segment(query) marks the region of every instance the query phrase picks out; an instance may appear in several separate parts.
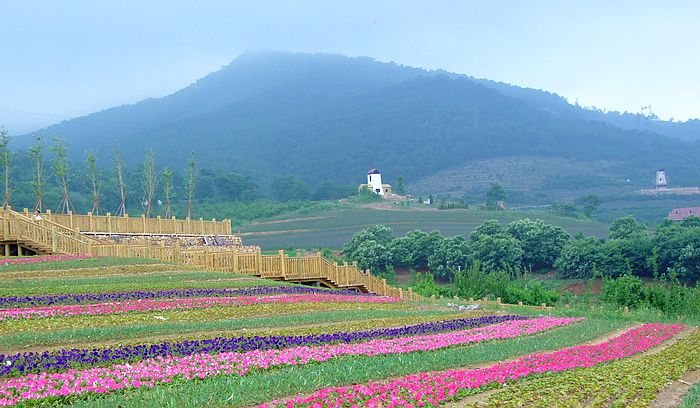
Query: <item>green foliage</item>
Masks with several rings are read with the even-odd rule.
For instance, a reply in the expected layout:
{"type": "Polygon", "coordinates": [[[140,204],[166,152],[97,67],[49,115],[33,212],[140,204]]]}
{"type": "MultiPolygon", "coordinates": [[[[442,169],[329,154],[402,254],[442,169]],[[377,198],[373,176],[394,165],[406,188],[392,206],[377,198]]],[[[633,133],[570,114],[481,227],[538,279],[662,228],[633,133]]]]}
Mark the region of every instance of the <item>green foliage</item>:
{"type": "Polygon", "coordinates": [[[564,246],[571,237],[562,227],[546,224],[541,220],[531,220],[528,218],[512,222],[507,226],[506,231],[521,243],[523,251],[522,266],[537,270],[551,267],[562,252],[564,246]]]}
{"type": "Polygon", "coordinates": [[[577,203],[582,206],[584,215],[587,217],[591,216],[593,212],[599,208],[601,204],[599,197],[593,194],[588,195],[584,196],[577,199],[577,203]]]}
{"type": "Polygon", "coordinates": [[[287,175],[288,176],[274,176],[271,182],[271,186],[273,195],[277,200],[284,202],[295,200],[304,200],[309,199],[311,195],[308,186],[302,181],[296,177],[287,175]]]}
{"type": "Polygon", "coordinates": [[[616,219],[609,227],[609,239],[635,239],[648,237],[647,226],[637,221],[632,215],[616,219]]]}
{"type": "Polygon", "coordinates": [[[352,197],[352,201],[360,203],[364,203],[381,202],[383,198],[377,194],[373,192],[370,188],[366,186],[362,186],[358,192],[357,196],[352,197]]]}
{"type": "Polygon", "coordinates": [[[454,293],[461,297],[479,299],[487,296],[492,298],[500,297],[503,302],[514,304],[520,302],[528,305],[555,304],[560,296],[556,290],[545,288],[542,282],[525,277],[515,280],[508,274],[504,272],[484,272],[478,261],[465,270],[456,272],[452,286],[454,293]]]}
{"type": "Polygon", "coordinates": [[[562,277],[569,278],[582,278],[587,279],[592,277],[600,256],[602,244],[594,238],[590,237],[585,238],[581,237],[577,237],[568,241],[564,246],[559,257],[555,262],[554,266],[562,277]]]}
{"type": "Polygon", "coordinates": [[[480,227],[475,230],[470,237],[472,257],[476,260],[480,262],[483,268],[490,271],[505,271],[513,274],[520,269],[523,255],[523,250],[520,241],[507,234],[500,224],[487,221],[480,227]]]}
{"type": "Polygon", "coordinates": [[[677,281],[672,279],[666,282],[651,282],[645,285],[640,278],[632,275],[625,275],[615,279],[604,279],[602,298],[600,299],[617,307],[644,308],[656,309],[671,316],[677,316],[681,315],[692,316],[700,316],[700,288],[694,288],[681,284],[677,281]]]}
{"type": "Polygon", "coordinates": [[[317,187],[313,195],[313,200],[334,200],[351,196],[355,193],[354,185],[344,184],[336,184],[329,181],[324,181],[317,187]]]}
{"type": "Polygon", "coordinates": [[[415,292],[424,296],[429,297],[434,295],[437,296],[446,292],[442,289],[436,284],[433,274],[429,273],[417,273],[416,278],[416,282],[413,288],[415,292]]]}
{"type": "Polygon", "coordinates": [[[486,193],[486,197],[485,202],[487,209],[498,209],[497,202],[502,201],[506,199],[506,194],[505,190],[502,185],[496,183],[492,183],[489,188],[489,189],[486,193]]]}
{"type": "Polygon", "coordinates": [[[431,272],[437,276],[445,277],[449,277],[455,269],[465,269],[471,262],[471,250],[468,242],[463,237],[444,238],[434,249],[432,254],[428,258],[427,266],[431,272]]]}
{"type": "Polygon", "coordinates": [[[343,248],[344,257],[350,262],[357,261],[359,266],[364,269],[370,268],[373,271],[384,271],[386,267],[393,264],[393,257],[390,251],[393,238],[393,233],[391,229],[382,225],[376,225],[354,234],[352,239],[343,248]]]}

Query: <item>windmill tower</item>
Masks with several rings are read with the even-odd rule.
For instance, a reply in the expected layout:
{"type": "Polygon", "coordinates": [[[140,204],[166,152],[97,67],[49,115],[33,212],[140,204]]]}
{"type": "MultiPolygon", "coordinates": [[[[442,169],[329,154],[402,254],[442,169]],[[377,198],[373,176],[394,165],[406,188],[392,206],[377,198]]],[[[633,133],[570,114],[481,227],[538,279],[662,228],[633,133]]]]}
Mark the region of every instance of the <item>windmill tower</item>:
{"type": "Polygon", "coordinates": [[[370,189],[375,193],[380,195],[384,195],[384,192],[382,186],[381,174],[377,168],[368,171],[367,176],[367,184],[370,189]]]}
{"type": "Polygon", "coordinates": [[[656,172],[655,181],[655,185],[657,189],[664,188],[666,188],[668,184],[667,181],[666,173],[664,169],[660,169],[656,172]]]}

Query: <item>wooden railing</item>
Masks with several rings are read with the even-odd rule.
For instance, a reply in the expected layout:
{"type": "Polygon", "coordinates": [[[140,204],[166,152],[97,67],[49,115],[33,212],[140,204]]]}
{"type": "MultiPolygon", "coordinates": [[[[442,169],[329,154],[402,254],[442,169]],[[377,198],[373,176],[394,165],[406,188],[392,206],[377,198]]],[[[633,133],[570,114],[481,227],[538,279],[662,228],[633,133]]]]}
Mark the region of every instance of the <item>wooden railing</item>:
{"type": "Polygon", "coordinates": [[[253,253],[238,253],[237,249],[210,251],[203,249],[195,249],[181,250],[179,246],[168,246],[152,244],[148,241],[144,244],[120,243],[104,243],[81,234],[72,228],[59,223],[56,218],[38,221],[18,212],[0,209],[0,239],[34,243],[35,247],[42,247],[52,253],[57,253],[102,256],[157,259],[166,262],[204,268],[208,270],[231,272],[254,275],[267,278],[298,282],[309,281],[321,281],[333,287],[354,289],[407,300],[419,300],[423,298],[410,290],[406,291],[388,285],[385,280],[380,280],[368,271],[363,271],[354,264],[332,262],[322,257],[320,253],[307,257],[297,256],[292,258],[280,250],[277,255],[263,255],[260,251],[253,253]]]}
{"type": "Polygon", "coordinates": [[[13,211],[3,210],[0,213],[0,237],[4,240],[15,240],[33,243],[34,245],[42,247],[53,253],[75,254],[84,255],[89,254],[91,245],[85,237],[78,237],[66,234],[62,232],[56,226],[49,226],[41,224],[13,211]]]}
{"type": "MultiPolygon", "coordinates": [[[[163,218],[159,216],[155,218],[147,218],[143,215],[138,217],[122,216],[114,216],[109,213],[105,215],[94,215],[89,212],[85,215],[69,213],[65,214],[54,214],[50,210],[41,216],[47,220],[64,226],[70,229],[84,232],[124,234],[172,234],[195,235],[228,235],[232,234],[231,220],[227,219],[219,221],[212,219],[211,221],[200,218],[196,220],[189,219],[163,218]]],[[[29,211],[25,207],[23,215],[30,217],[29,211]]]]}

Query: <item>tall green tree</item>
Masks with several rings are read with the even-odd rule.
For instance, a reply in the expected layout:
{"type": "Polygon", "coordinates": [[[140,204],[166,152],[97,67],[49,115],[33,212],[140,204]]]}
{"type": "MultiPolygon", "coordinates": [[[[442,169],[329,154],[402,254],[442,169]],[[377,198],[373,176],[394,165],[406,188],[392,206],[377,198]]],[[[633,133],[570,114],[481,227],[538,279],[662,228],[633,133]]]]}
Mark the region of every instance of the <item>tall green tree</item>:
{"type": "Polygon", "coordinates": [[[11,194],[12,192],[10,182],[10,177],[11,153],[9,149],[9,135],[2,126],[0,128],[0,163],[2,164],[4,179],[4,195],[3,208],[7,208],[11,206],[11,194]]]}
{"type": "Polygon", "coordinates": [[[96,164],[96,154],[91,151],[87,153],[86,160],[86,164],[92,195],[92,206],[91,213],[99,216],[100,210],[100,191],[102,180],[100,179],[96,164]]]}
{"type": "Polygon", "coordinates": [[[123,162],[121,156],[120,150],[118,144],[114,151],[114,163],[115,173],[117,192],[119,196],[120,202],[118,209],[117,207],[116,215],[123,216],[127,214],[126,203],[126,188],[125,171],[123,162]]]}
{"type": "Polygon", "coordinates": [[[514,221],[507,225],[506,231],[521,243],[523,251],[522,266],[536,270],[540,270],[553,267],[554,263],[559,256],[565,244],[571,237],[562,227],[546,224],[541,220],[532,220],[528,218],[514,221]]]}
{"type": "Polygon", "coordinates": [[[165,218],[172,218],[171,201],[173,191],[173,174],[171,170],[167,167],[165,167],[162,173],[161,177],[162,179],[165,198],[165,218]]]}
{"type": "Polygon", "coordinates": [[[33,166],[33,173],[32,186],[35,192],[37,199],[33,209],[33,211],[43,211],[44,207],[44,183],[45,183],[43,170],[44,160],[41,139],[42,139],[40,135],[34,135],[34,144],[28,149],[33,166]]]}
{"type": "Polygon", "coordinates": [[[58,137],[53,137],[53,144],[50,148],[50,150],[53,155],[53,165],[54,175],[61,185],[62,195],[61,201],[58,208],[58,211],[66,214],[71,211],[74,212],[75,210],[72,204],[69,192],[70,172],[69,162],[66,150],[64,145],[62,139],[58,137]]]}
{"type": "Polygon", "coordinates": [[[197,184],[196,157],[194,152],[192,152],[188,160],[187,177],[187,203],[186,218],[192,218],[193,203],[196,185],[197,184]]]}
{"type": "Polygon", "coordinates": [[[144,197],[143,202],[145,214],[146,218],[150,218],[153,210],[153,204],[155,197],[158,179],[155,167],[155,160],[153,151],[150,147],[146,149],[145,161],[144,162],[142,184],[144,197]]]}

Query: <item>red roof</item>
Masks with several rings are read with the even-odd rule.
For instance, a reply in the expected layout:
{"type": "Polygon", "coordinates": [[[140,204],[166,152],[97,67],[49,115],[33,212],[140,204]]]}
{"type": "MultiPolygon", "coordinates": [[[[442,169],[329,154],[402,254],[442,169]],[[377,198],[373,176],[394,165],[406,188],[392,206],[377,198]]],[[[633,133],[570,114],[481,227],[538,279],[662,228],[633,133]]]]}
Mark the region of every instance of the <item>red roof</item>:
{"type": "Polygon", "coordinates": [[[668,219],[675,221],[681,221],[691,216],[695,216],[700,217],[700,206],[696,207],[677,208],[672,210],[668,215],[668,219]]]}

